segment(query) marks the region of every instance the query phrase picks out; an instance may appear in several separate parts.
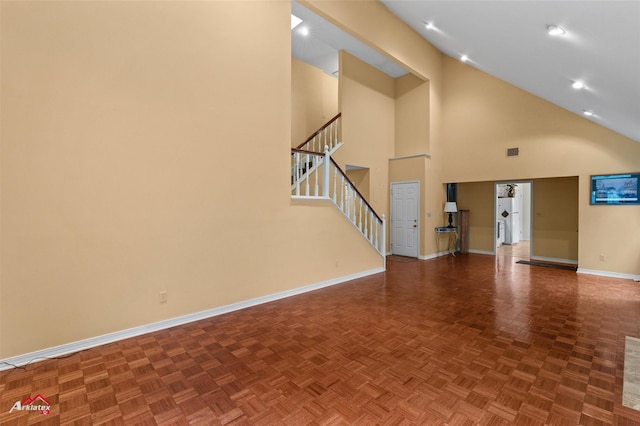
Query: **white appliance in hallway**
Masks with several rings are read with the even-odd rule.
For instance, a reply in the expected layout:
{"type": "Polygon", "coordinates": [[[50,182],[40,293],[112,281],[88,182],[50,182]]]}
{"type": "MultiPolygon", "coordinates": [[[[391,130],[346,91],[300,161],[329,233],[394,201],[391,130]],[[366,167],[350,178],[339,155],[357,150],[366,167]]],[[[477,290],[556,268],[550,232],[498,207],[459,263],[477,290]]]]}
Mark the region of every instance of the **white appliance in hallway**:
{"type": "Polygon", "coordinates": [[[498,197],[498,220],[504,220],[505,225],[504,240],[504,244],[516,244],[522,239],[522,218],[521,214],[522,208],[522,196],[517,197],[498,197]]]}
{"type": "Polygon", "coordinates": [[[498,220],[497,223],[497,245],[495,246],[500,247],[503,243],[504,245],[505,229],[505,221],[503,220],[498,220]]]}

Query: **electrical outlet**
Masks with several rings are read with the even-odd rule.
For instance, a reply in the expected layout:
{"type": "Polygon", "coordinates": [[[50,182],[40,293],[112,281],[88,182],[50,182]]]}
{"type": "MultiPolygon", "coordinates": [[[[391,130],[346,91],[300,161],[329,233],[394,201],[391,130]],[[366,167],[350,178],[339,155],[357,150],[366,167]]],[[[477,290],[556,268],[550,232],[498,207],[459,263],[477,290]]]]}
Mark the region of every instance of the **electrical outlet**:
{"type": "Polygon", "coordinates": [[[601,261],[605,261],[605,256],[602,254],[600,254],[599,259],[601,261]]]}
{"type": "Polygon", "coordinates": [[[159,301],[162,305],[163,304],[167,303],[167,291],[161,291],[159,294],[159,301]]]}

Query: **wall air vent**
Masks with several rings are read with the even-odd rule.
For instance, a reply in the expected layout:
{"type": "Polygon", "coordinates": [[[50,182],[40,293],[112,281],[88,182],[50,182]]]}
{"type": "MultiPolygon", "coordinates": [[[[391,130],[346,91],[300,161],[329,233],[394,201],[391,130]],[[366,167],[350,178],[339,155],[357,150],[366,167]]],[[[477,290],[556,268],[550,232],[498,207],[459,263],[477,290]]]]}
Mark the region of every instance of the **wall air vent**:
{"type": "Polygon", "coordinates": [[[506,151],[506,156],[509,157],[514,157],[519,156],[519,148],[508,148],[506,151]]]}

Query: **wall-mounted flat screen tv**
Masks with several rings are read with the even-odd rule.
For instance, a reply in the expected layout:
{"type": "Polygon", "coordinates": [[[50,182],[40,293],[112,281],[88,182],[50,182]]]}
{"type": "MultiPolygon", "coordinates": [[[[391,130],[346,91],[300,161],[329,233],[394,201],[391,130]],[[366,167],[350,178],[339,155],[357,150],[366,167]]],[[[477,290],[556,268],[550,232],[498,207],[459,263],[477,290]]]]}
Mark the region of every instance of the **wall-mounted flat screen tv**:
{"type": "Polygon", "coordinates": [[[597,175],[591,176],[591,196],[590,203],[593,205],[640,205],[639,197],[640,187],[640,173],[635,173],[631,174],[597,175]]]}

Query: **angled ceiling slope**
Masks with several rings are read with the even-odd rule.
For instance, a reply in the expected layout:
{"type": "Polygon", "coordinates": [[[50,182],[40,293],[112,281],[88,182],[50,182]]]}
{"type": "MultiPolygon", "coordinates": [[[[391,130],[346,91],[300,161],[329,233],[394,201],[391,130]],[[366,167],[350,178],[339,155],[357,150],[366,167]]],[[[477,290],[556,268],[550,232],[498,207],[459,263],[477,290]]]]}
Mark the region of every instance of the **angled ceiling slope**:
{"type": "MultiPolygon", "coordinates": [[[[592,1],[488,1],[482,0],[460,1],[380,0],[388,9],[445,54],[457,59],[467,54],[469,65],[632,139],[640,143],[640,0],[623,1],[598,0],[592,1]],[[566,36],[552,37],[547,32],[547,25],[558,25],[566,29],[566,36]],[[584,82],[586,88],[578,90],[571,87],[574,81],[584,82]],[[434,29],[426,29],[429,22],[434,29]],[[585,111],[594,114],[586,117],[585,111]]],[[[407,73],[402,67],[294,1],[292,5],[292,12],[304,20],[302,26],[309,28],[309,36],[302,36],[297,28],[292,31],[292,55],[333,75],[338,71],[338,50],[344,50],[393,77],[397,77],[407,73]]]]}
{"type": "Polygon", "coordinates": [[[482,1],[425,1],[381,0],[388,9],[445,54],[457,59],[464,55],[468,56],[470,65],[577,114],[593,113],[585,117],[640,143],[640,1],[482,1]],[[547,25],[558,25],[566,31],[565,36],[552,36],[547,33],[547,25]],[[579,90],[571,87],[574,81],[582,81],[586,87],[579,90]],[[429,22],[433,28],[427,29],[429,22]]]}

